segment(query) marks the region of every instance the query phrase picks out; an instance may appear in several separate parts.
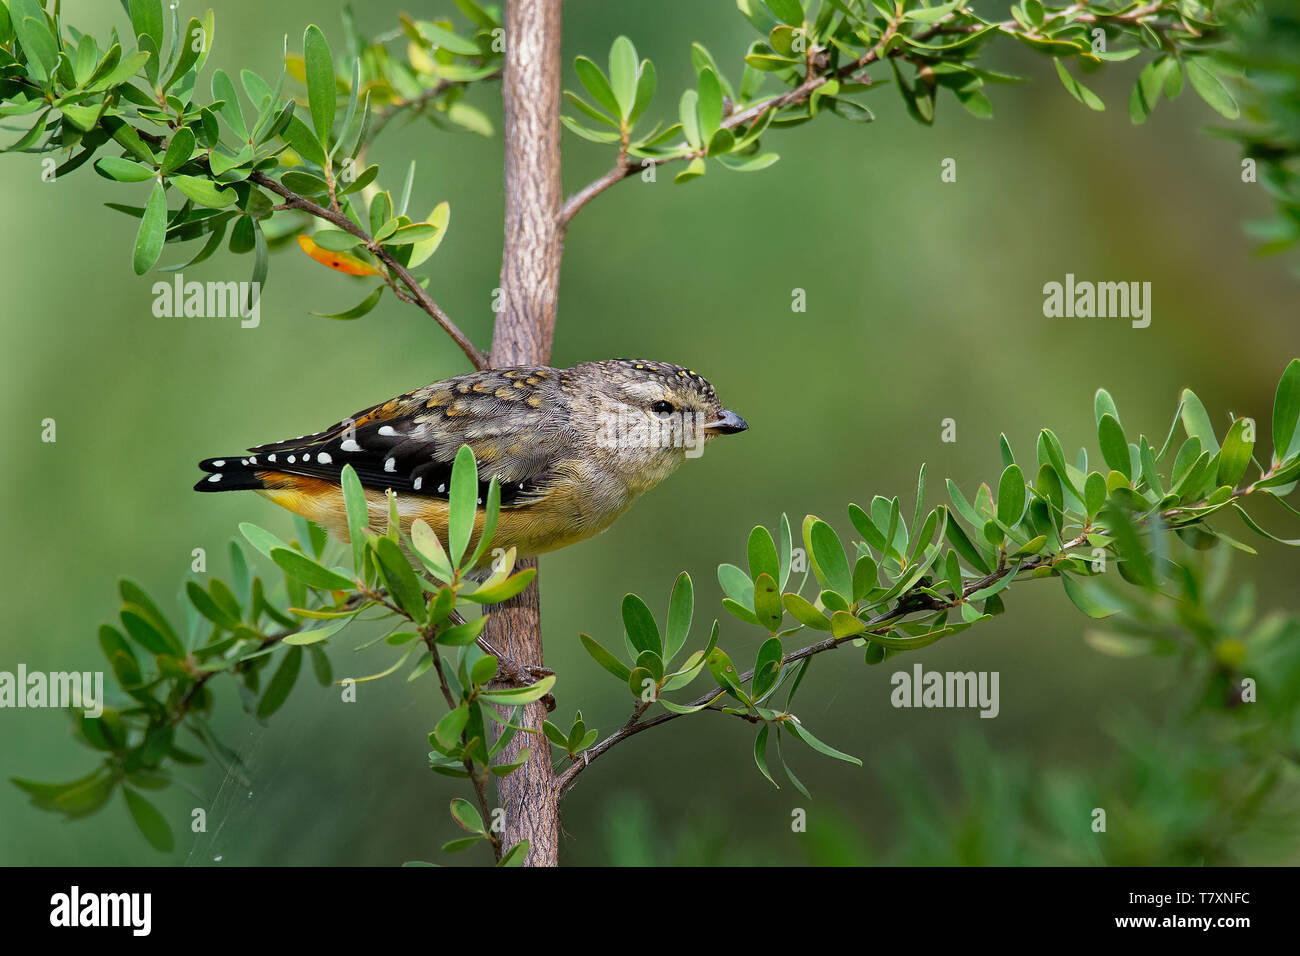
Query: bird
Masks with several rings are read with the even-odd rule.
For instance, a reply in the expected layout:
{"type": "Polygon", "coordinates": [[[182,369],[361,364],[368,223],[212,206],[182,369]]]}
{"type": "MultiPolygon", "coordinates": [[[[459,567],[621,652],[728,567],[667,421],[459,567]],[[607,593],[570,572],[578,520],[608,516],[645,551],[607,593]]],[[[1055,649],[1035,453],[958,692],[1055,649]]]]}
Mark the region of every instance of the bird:
{"type": "Polygon", "coordinates": [[[250,447],[246,453],[203,459],[198,467],[207,474],[194,486],[199,493],[252,490],[347,541],[347,520],[341,484],[341,469],[351,464],[364,488],[372,528],[388,524],[388,492],[392,491],[403,532],[420,518],[446,543],[451,469],[460,446],[468,445],[478,464],[479,491],[474,541],[482,531],[488,482],[496,477],[500,490],[499,519],[490,550],[485,548],[478,567],[489,564],[493,550],[515,548],[517,558],[532,557],[577,543],[604,531],[640,497],[668,477],[688,457],[697,457],[715,437],[747,431],[747,421],[721,404],[711,383],[687,367],[650,360],[616,359],[582,363],[566,369],[535,365],[489,368],[434,382],[365,409],[316,433],[250,447]]]}

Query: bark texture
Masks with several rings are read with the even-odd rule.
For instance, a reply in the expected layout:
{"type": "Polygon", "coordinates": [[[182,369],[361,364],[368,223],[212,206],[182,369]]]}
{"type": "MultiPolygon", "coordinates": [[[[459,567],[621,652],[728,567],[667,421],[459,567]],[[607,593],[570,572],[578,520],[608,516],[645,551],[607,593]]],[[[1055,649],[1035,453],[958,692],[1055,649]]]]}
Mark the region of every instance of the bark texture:
{"type": "MultiPolygon", "coordinates": [[[[560,150],[561,0],[510,0],[506,12],[506,45],[503,78],[505,203],[505,222],[500,300],[502,307],[496,321],[490,359],[493,366],[548,363],[555,328],[562,243],[559,216],[561,205],[560,150]]],[[[558,861],[558,795],[546,738],[539,733],[547,712],[540,702],[526,706],[521,715],[521,725],[539,731],[536,735],[517,734],[505,751],[513,757],[525,745],[532,751],[527,763],[499,782],[499,801],[505,812],[504,844],[508,848],[523,838],[531,841],[526,866],[555,866],[558,861]]],[[[537,580],[523,593],[495,609],[485,634],[492,646],[522,664],[541,665],[543,660],[537,580]]],[[[521,562],[521,569],[536,562],[521,562]]]]}

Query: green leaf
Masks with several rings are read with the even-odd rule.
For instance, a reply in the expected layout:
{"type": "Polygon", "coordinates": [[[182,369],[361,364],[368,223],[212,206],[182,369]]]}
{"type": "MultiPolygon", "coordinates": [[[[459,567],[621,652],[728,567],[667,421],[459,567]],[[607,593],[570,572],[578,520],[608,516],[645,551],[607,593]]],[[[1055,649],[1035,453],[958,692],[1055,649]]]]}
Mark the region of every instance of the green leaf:
{"type": "Polygon", "coordinates": [[[530,846],[530,840],[524,839],[517,843],[504,853],[497,864],[498,868],[517,867],[524,865],[530,846]]]}
{"type": "MultiPolygon", "coordinates": [[[[286,636],[283,641],[286,645],[311,647],[325,640],[351,623],[352,619],[350,615],[347,619],[338,621],[324,626],[303,631],[286,636]]],[[[319,662],[314,658],[313,667],[319,666],[319,662]]],[[[328,685],[328,680],[321,682],[328,685]]]]}
{"type": "Polygon", "coordinates": [[[322,590],[352,590],[355,586],[355,582],[336,573],[319,564],[300,552],[286,548],[272,548],[270,555],[273,561],[292,577],[311,587],[322,590]]]}
{"type": "Polygon", "coordinates": [[[715,647],[707,656],[707,665],[712,675],[719,685],[731,693],[740,701],[748,703],[749,699],[739,684],[739,673],[727,654],[719,648],[715,647]]]}
{"type": "Polygon", "coordinates": [[[129,787],[123,787],[123,792],[128,809],[134,822],[153,848],[161,852],[171,852],[175,845],[173,832],[163,815],[143,796],[129,787]]]}
{"type": "Polygon", "coordinates": [[[348,464],[343,467],[340,480],[345,503],[348,531],[353,557],[354,572],[359,575],[362,573],[365,550],[365,537],[364,533],[368,526],[369,514],[364,490],[352,465],[348,464]]]}
{"type": "Polygon", "coordinates": [[[338,313],[330,313],[310,312],[314,316],[338,320],[353,320],[364,316],[374,309],[380,300],[386,287],[380,284],[369,295],[354,307],[338,313]]]}
{"type": "Polygon", "coordinates": [[[779,563],[775,544],[769,531],[760,524],[752,529],[748,539],[747,553],[750,576],[755,579],[759,574],[766,573],[775,578],[779,578],[779,563]]]}
{"type": "Polygon", "coordinates": [[[1086,615],[1095,619],[1101,619],[1117,613],[1121,608],[1113,603],[1104,600],[1096,588],[1077,582],[1071,578],[1063,576],[1062,581],[1066,595],[1075,606],[1086,615]]]}
{"type": "Polygon", "coordinates": [[[450,806],[451,815],[462,828],[473,833],[486,833],[485,826],[479,811],[466,799],[458,797],[452,800],[450,806]]]}
{"type": "Polygon", "coordinates": [[[635,101],[628,119],[629,126],[634,125],[652,102],[657,86],[657,74],[653,63],[646,59],[641,65],[636,87],[635,101]]]}
{"type": "Polygon", "coordinates": [[[326,153],[315,132],[296,116],[292,116],[282,135],[283,139],[305,160],[323,167],[326,161],[326,153]]]}
{"type": "Polygon", "coordinates": [[[830,757],[859,766],[863,766],[861,760],[848,754],[842,752],[822,742],[796,720],[785,722],[784,729],[818,752],[830,757]]]}
{"type": "Polygon", "coordinates": [[[58,43],[51,31],[44,12],[33,4],[24,4],[28,11],[15,3],[13,11],[12,24],[20,46],[27,55],[29,71],[42,86],[58,67],[58,43]]]}
{"type": "Polygon", "coordinates": [[[285,654],[258,703],[256,711],[258,717],[264,719],[270,716],[281,707],[289,695],[298,677],[304,652],[302,646],[291,646],[285,654]]]}
{"type": "Polygon", "coordinates": [[[167,206],[164,185],[158,181],[154,186],[140,223],[135,241],[133,255],[133,268],[136,275],[145,275],[158,261],[165,241],[167,218],[167,206]]]}
{"type": "Polygon", "coordinates": [[[1026,508],[1025,483],[1022,471],[1018,465],[1010,464],[1003,472],[998,485],[997,515],[998,521],[1010,528],[1018,524],[1026,508]]]}
{"type": "Polygon", "coordinates": [[[164,38],[164,19],[161,0],[128,0],[127,7],[132,28],[136,36],[145,35],[151,39],[155,48],[161,50],[164,38]]]}
{"type": "Polygon", "coordinates": [[[423,20],[419,25],[420,31],[440,48],[461,56],[481,56],[482,52],[476,43],[434,23],[423,20]]]}
{"type": "Polygon", "coordinates": [[[637,58],[635,49],[631,41],[625,36],[619,36],[614,41],[609,54],[609,75],[611,90],[619,107],[619,114],[625,120],[629,119],[637,99],[637,58]]]}
{"type": "Polygon", "coordinates": [[[109,179],[121,182],[140,182],[156,177],[156,172],[150,168],[126,159],[111,157],[101,157],[95,161],[94,166],[97,172],[109,179]]]}
{"type": "Polygon", "coordinates": [[[575,59],[574,67],[579,79],[597,104],[614,117],[622,115],[619,102],[608,80],[598,66],[588,58],[580,56],[575,59]]]}
{"type": "Polygon", "coordinates": [[[763,775],[775,788],[780,789],[770,772],[767,765],[767,750],[770,726],[765,722],[760,728],[756,737],[754,747],[754,761],[763,775]]]}
{"type": "Polygon", "coordinates": [[[798,27],[802,24],[804,15],[803,7],[799,0],[762,0],[768,9],[782,22],[790,26],[798,27]]]}
{"type": "Polygon", "coordinates": [[[666,626],[663,655],[665,662],[670,662],[680,650],[688,637],[693,617],[694,596],[692,579],[684,570],[677,578],[671,594],[666,626]]]}
{"type": "Polygon", "coordinates": [[[1238,504],[1234,503],[1233,506],[1244,522],[1252,531],[1264,537],[1279,543],[1293,547],[1300,546],[1300,539],[1284,539],[1269,532],[1261,526],[1238,504]]]}
{"type": "Polygon", "coordinates": [[[493,585],[486,587],[482,587],[474,591],[463,595],[467,599],[483,604],[500,603],[522,592],[531,582],[537,573],[537,568],[528,568],[512,575],[493,585]]]}
{"type": "Polygon", "coordinates": [[[691,160],[686,169],[678,173],[674,177],[674,184],[682,184],[705,174],[707,167],[702,157],[696,157],[691,160]]]}
{"type": "Polygon", "coordinates": [[[786,592],[783,596],[783,603],[787,611],[800,623],[818,630],[831,631],[831,623],[814,605],[798,594],[786,592]]]}
{"type": "Polygon", "coordinates": [[[214,208],[221,208],[232,204],[237,201],[238,195],[234,189],[220,187],[210,179],[181,175],[171,176],[171,183],[188,198],[201,205],[214,208]]]}
{"type": "Polygon", "coordinates": [[[1199,398],[1189,388],[1182,391],[1182,420],[1187,436],[1199,439],[1202,451],[1207,451],[1212,455],[1217,454],[1220,448],[1209,416],[1199,398]]]}
{"type": "Polygon", "coordinates": [[[631,669],[624,664],[597,642],[585,634],[580,634],[580,639],[585,649],[600,666],[616,677],[622,682],[626,683],[630,679],[631,669]]]}
{"type": "Polygon", "coordinates": [[[702,143],[708,143],[719,128],[722,118],[723,99],[721,87],[717,76],[712,69],[706,69],[699,74],[699,82],[697,111],[700,135],[702,143]]]}
{"type": "Polygon", "coordinates": [[[413,245],[407,267],[411,270],[427,261],[436,252],[446,235],[450,217],[450,207],[448,202],[443,201],[434,208],[427,221],[427,225],[435,227],[436,231],[430,238],[417,242],[413,245]]]}
{"type": "Polygon", "coordinates": [[[456,746],[460,739],[461,734],[469,720],[469,704],[462,703],[457,707],[448,713],[438,722],[433,732],[433,737],[445,748],[450,749],[456,746]]]}
{"type": "Polygon", "coordinates": [[[232,630],[240,625],[239,616],[231,614],[214,600],[211,595],[196,582],[192,580],[186,582],[186,591],[191,602],[199,613],[218,626],[227,630],[232,630]]]}
{"type": "Polygon", "coordinates": [[[662,657],[663,647],[656,621],[645,602],[635,594],[625,594],[622,604],[622,616],[628,640],[638,653],[649,650],[662,657]]]}
{"type": "Polygon", "coordinates": [[[529,703],[537,700],[549,693],[556,681],[556,677],[552,675],[544,678],[528,686],[516,688],[495,689],[491,691],[484,691],[479,694],[479,699],[492,703],[504,705],[512,705],[529,703]]]}
{"type": "Polygon", "coordinates": [[[439,632],[436,637],[436,644],[450,646],[465,646],[475,642],[490,620],[490,616],[485,614],[468,622],[451,627],[439,632]]]}
{"type": "Polygon", "coordinates": [[[1285,461],[1300,452],[1300,399],[1300,359],[1291,359],[1278,383],[1272,413],[1272,432],[1275,462],[1285,461]]]}
{"type": "Polygon", "coordinates": [[[818,520],[812,523],[809,533],[809,543],[817,579],[826,588],[846,597],[852,595],[852,578],[842,544],[834,531],[826,522],[818,520]]]}
{"type": "Polygon", "coordinates": [[[1202,99],[1216,111],[1228,119],[1237,119],[1241,112],[1236,101],[1219,77],[1204,67],[1198,59],[1188,57],[1185,61],[1188,77],[1193,88],[1202,99]]]}
{"type": "Polygon", "coordinates": [[[242,143],[246,143],[249,137],[239,104],[238,95],[232,80],[223,70],[214,70],[211,85],[213,98],[222,101],[220,115],[242,143]]]}
{"type": "Polygon", "coordinates": [[[1105,108],[1104,104],[1098,96],[1072,76],[1059,58],[1054,58],[1056,69],[1061,81],[1067,90],[1072,96],[1091,109],[1102,112],[1105,108]]]}
{"type": "Polygon", "coordinates": [[[783,656],[782,644],[779,638],[771,637],[760,646],[757,656],[752,681],[752,693],[755,701],[761,701],[776,685],[780,673],[783,656]]]}
{"type": "Polygon", "coordinates": [[[470,683],[475,686],[480,686],[487,683],[495,677],[499,664],[498,658],[486,654],[476,661],[471,672],[470,683]]]}
{"type": "Polygon", "coordinates": [[[192,68],[206,52],[210,45],[210,30],[197,19],[191,17],[183,33],[177,38],[178,46],[176,60],[169,76],[163,86],[164,91],[170,88],[192,68]]]}
{"type": "Polygon", "coordinates": [[[165,175],[170,173],[188,161],[193,154],[195,146],[195,137],[190,127],[182,126],[174,134],[165,152],[160,164],[160,171],[165,175]]]}
{"type": "Polygon", "coordinates": [[[457,453],[453,464],[449,497],[448,548],[453,565],[459,567],[473,531],[479,496],[477,465],[472,451],[468,445],[462,445],[457,453]]]}
{"type": "Polygon", "coordinates": [[[391,596],[406,613],[418,624],[423,624],[427,618],[424,594],[413,569],[397,543],[387,536],[377,536],[369,543],[378,559],[379,569],[391,596]]]}
{"type": "MultiPolygon", "coordinates": [[[[962,5],[958,0],[952,2],[926,8],[913,9],[904,14],[904,19],[912,22],[929,23],[934,23],[942,19],[962,5]]],[[[1042,9],[1037,0],[1027,0],[1026,7],[1038,6],[1039,16],[1038,20],[1041,24],[1041,18],[1042,9]]]]}
{"type": "Polygon", "coordinates": [[[1115,505],[1113,500],[1106,514],[1117,553],[1122,560],[1129,580],[1144,587],[1153,588],[1156,582],[1151,555],[1140,534],[1125,510],[1115,505]]]}
{"type": "Polygon", "coordinates": [[[754,582],[754,600],[755,616],[761,625],[774,634],[780,629],[784,613],[780,591],[774,578],[766,573],[761,573],[754,582]]]}
{"type": "Polygon", "coordinates": [[[1254,446],[1254,439],[1248,441],[1244,436],[1249,422],[1243,419],[1237,419],[1226,436],[1220,453],[1219,468],[1217,479],[1219,484],[1235,487],[1245,473],[1246,469],[1250,462],[1254,446]]]}
{"type": "Polygon", "coordinates": [[[765,169],[776,163],[781,157],[775,153],[769,152],[750,156],[740,156],[728,154],[716,156],[717,161],[725,167],[731,170],[741,172],[753,172],[765,169]]]}
{"type": "Polygon", "coordinates": [[[304,64],[310,111],[315,131],[321,143],[327,143],[331,134],[336,108],[336,79],[332,57],[328,43],[322,31],[314,25],[309,25],[304,33],[304,64]]]}
{"type": "Polygon", "coordinates": [[[1123,430],[1116,418],[1108,412],[1103,412],[1098,424],[1098,440],[1104,460],[1111,469],[1118,471],[1131,481],[1133,477],[1129,449],[1123,430]]]}

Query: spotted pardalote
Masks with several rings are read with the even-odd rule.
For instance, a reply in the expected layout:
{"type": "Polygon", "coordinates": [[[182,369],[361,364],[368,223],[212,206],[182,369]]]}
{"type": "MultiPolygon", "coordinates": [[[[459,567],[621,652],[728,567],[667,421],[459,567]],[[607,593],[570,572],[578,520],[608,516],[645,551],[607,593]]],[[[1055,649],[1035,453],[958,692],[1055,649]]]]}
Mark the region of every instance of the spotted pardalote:
{"type": "Polygon", "coordinates": [[[348,525],[339,476],[344,465],[352,465],[365,489],[372,527],[387,526],[387,491],[393,491],[404,531],[416,519],[424,519],[445,542],[451,465],[460,446],[469,445],[479,465],[480,503],[492,476],[500,483],[501,512],[492,547],[516,548],[521,558],[551,551],[602,532],[637,499],[718,436],[747,430],[746,421],[722,405],[708,381],[686,368],[661,362],[619,359],[585,363],[566,369],[527,365],[478,371],[431,384],[369,408],[316,433],[253,447],[247,453],[207,459],[198,464],[206,474],[194,487],[203,493],[250,489],[346,538],[348,525]]]}

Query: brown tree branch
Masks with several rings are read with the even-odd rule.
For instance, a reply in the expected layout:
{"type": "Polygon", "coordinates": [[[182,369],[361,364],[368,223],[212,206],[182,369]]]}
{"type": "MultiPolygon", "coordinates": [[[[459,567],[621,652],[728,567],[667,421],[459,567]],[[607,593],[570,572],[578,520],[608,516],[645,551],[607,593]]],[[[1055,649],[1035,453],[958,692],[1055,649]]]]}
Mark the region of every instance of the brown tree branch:
{"type": "MultiPolygon", "coordinates": [[[[419,281],[378,242],[343,213],[323,206],[289,189],[262,172],[255,172],[249,177],[250,181],[280,196],[285,200],[281,208],[300,210],[329,223],[355,236],[365,244],[367,249],[379,259],[391,275],[395,275],[409,291],[409,299],[434,319],[444,329],[475,367],[480,370],[488,367],[488,359],[456,325],[420,285],[419,281]]],[[[393,289],[399,296],[403,295],[394,283],[393,289]]]]}

